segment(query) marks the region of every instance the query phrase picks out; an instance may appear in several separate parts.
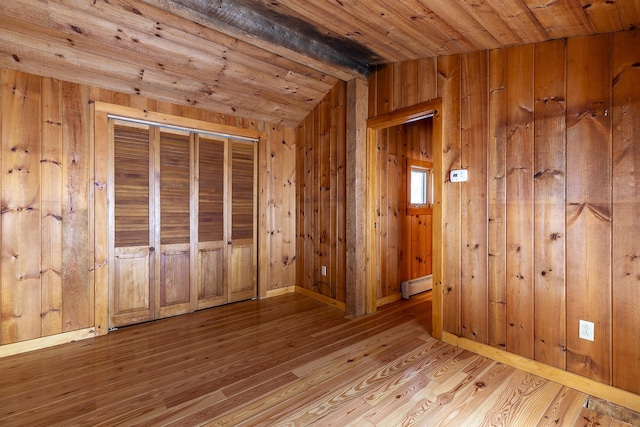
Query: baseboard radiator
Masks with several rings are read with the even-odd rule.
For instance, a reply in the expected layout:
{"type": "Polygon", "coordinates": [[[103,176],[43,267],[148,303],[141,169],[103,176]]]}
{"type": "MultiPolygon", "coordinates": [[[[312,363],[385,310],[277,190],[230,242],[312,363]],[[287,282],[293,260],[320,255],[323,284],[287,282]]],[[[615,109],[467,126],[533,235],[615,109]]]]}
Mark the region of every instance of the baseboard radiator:
{"type": "Polygon", "coordinates": [[[413,295],[433,289],[432,288],[432,275],[427,275],[421,277],[401,282],[401,290],[403,299],[409,299],[413,295]]]}

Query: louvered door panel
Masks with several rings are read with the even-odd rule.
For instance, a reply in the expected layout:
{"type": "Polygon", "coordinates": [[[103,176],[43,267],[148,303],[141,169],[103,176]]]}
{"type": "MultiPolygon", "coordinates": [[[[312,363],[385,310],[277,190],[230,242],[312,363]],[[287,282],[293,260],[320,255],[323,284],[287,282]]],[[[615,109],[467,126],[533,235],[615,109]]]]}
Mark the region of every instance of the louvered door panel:
{"type": "Polygon", "coordinates": [[[190,180],[190,135],[186,133],[172,133],[160,131],[159,165],[160,223],[161,261],[160,265],[159,298],[157,305],[159,312],[157,317],[166,317],[189,312],[191,296],[190,239],[191,222],[190,217],[191,203],[190,180]]]}
{"type": "Polygon", "coordinates": [[[197,275],[198,303],[199,309],[227,303],[227,270],[226,266],[224,226],[225,226],[224,210],[225,202],[225,141],[208,138],[199,138],[198,145],[198,185],[198,271],[197,275]]]}
{"type": "Polygon", "coordinates": [[[149,246],[149,158],[149,128],[133,128],[116,125],[114,129],[114,171],[115,193],[115,247],[149,246]]]}
{"type": "Polygon", "coordinates": [[[230,180],[231,218],[230,262],[229,283],[229,298],[230,302],[256,297],[257,293],[257,257],[255,241],[257,240],[255,224],[257,211],[256,188],[256,170],[257,144],[248,142],[230,140],[231,171],[229,173],[230,180]]]}
{"type": "Polygon", "coordinates": [[[150,178],[150,131],[148,127],[135,127],[115,124],[113,128],[113,142],[114,164],[113,173],[114,191],[114,226],[112,239],[114,243],[113,254],[113,279],[110,283],[110,326],[115,327],[154,319],[153,293],[150,286],[154,273],[154,257],[150,227],[150,196],[152,192],[152,184],[150,178]]]}

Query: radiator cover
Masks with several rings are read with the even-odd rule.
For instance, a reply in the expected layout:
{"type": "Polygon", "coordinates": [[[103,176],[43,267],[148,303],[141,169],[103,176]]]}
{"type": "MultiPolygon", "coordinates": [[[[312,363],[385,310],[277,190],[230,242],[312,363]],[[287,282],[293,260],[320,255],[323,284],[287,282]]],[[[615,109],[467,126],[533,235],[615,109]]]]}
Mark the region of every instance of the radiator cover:
{"type": "Polygon", "coordinates": [[[403,299],[409,299],[413,295],[432,289],[432,275],[429,275],[401,282],[401,290],[403,299]]]}

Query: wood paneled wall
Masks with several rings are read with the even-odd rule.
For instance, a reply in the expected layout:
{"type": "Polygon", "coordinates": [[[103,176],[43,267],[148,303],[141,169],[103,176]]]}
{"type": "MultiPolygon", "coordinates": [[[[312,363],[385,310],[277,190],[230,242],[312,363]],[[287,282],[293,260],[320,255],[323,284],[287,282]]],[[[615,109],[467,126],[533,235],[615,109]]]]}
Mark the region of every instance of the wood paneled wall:
{"type": "Polygon", "coordinates": [[[640,199],[636,171],[640,166],[640,49],[640,31],[629,31],[436,58],[433,63],[425,60],[380,67],[370,76],[370,117],[421,101],[422,92],[442,98],[444,171],[461,167],[469,170],[470,181],[462,184],[443,183],[443,247],[444,331],[511,352],[640,394],[640,316],[634,305],[640,300],[639,272],[640,244],[637,234],[640,199]],[[594,342],[577,338],[580,319],[595,322],[594,342]]]}
{"type": "Polygon", "coordinates": [[[0,300],[1,304],[0,337],[1,345],[95,327],[95,334],[107,325],[96,325],[94,319],[94,295],[93,224],[89,209],[92,202],[92,167],[93,157],[90,101],[106,102],[265,132],[265,143],[260,148],[260,177],[259,242],[261,291],[265,296],[267,291],[295,285],[295,166],[296,156],[295,129],[172,104],[9,70],[0,70],[0,109],[2,214],[1,221],[2,244],[0,300]]]}
{"type": "Polygon", "coordinates": [[[297,284],[305,289],[343,303],[345,302],[346,252],[346,106],[346,83],[341,82],[334,87],[298,128],[297,177],[297,192],[296,203],[298,215],[297,248],[297,284]],[[326,276],[322,276],[322,266],[326,266],[326,276]]]}

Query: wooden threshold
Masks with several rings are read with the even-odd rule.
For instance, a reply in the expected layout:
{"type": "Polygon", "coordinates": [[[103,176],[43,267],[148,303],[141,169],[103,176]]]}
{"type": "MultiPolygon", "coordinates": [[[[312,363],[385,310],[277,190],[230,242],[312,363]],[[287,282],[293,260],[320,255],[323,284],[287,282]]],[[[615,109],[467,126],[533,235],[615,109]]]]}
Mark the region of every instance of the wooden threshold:
{"type": "Polygon", "coordinates": [[[168,426],[224,425],[245,426],[301,425],[324,426],[393,426],[397,425],[450,426],[504,425],[509,426],[552,425],[572,426],[595,425],[621,426],[626,425],[585,407],[587,394],[431,338],[431,292],[383,306],[374,314],[347,318],[344,312],[296,292],[267,299],[245,301],[166,319],[122,328],[103,336],[0,359],[0,425],[95,426],[129,425],[168,426]]]}

